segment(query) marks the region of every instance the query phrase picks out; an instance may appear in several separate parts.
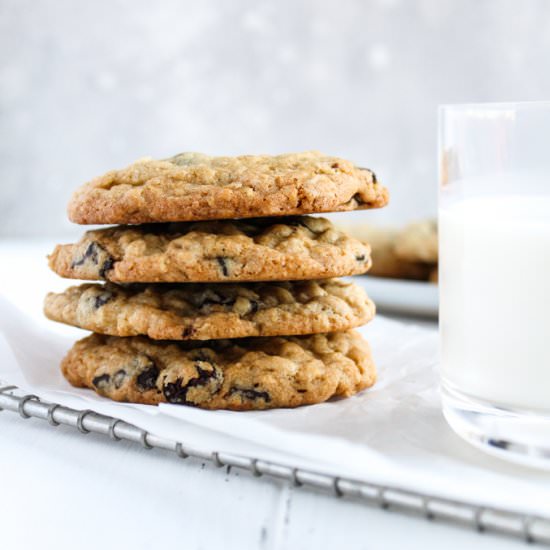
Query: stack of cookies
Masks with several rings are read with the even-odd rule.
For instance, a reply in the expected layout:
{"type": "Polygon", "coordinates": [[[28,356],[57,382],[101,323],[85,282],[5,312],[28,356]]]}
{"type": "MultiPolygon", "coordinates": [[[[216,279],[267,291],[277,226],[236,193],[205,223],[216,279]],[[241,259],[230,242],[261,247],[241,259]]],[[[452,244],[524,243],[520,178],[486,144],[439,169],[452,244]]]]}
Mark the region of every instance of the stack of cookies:
{"type": "Polygon", "coordinates": [[[315,153],[268,156],[212,157],[191,153],[164,160],[143,159],[122,170],[112,171],[77,189],[69,205],[69,219],[80,224],[118,224],[86,232],[78,243],[57,246],[49,258],[50,267],[62,277],[103,282],[82,284],[46,297],[45,312],[48,318],[94,332],[75,344],[61,364],[63,374],[73,386],[90,388],[114,400],[150,404],[166,402],[212,409],[246,410],[296,406],[321,402],[335,396],[349,396],[375,383],[375,370],[367,343],[352,329],[373,319],[374,305],[360,287],[334,278],[366,272],[371,265],[369,245],[336,230],[328,220],[304,214],[382,207],[389,197],[372,172],[344,160],[315,153]]]}

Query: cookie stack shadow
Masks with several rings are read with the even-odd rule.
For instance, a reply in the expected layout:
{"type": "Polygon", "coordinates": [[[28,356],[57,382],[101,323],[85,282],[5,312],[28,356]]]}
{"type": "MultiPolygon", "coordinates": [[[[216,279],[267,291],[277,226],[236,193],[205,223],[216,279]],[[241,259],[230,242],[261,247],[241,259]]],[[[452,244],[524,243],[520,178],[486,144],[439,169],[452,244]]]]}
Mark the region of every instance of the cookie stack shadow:
{"type": "Polygon", "coordinates": [[[143,159],[122,170],[112,171],[77,189],[69,205],[69,219],[80,224],[119,224],[86,232],[78,243],[58,245],[49,257],[50,267],[62,277],[92,281],[46,297],[45,312],[48,318],[94,332],[75,344],[60,365],[64,376],[73,386],[90,388],[114,400],[150,404],[166,402],[212,409],[244,410],[289,407],[322,402],[330,398],[350,396],[374,384],[376,375],[368,343],[353,329],[372,320],[376,308],[360,286],[336,278],[366,272],[371,264],[369,245],[338,231],[328,220],[307,214],[383,207],[389,197],[372,172],[344,160],[313,153],[272,156],[212,157],[187,153],[164,160],[143,159]]]}

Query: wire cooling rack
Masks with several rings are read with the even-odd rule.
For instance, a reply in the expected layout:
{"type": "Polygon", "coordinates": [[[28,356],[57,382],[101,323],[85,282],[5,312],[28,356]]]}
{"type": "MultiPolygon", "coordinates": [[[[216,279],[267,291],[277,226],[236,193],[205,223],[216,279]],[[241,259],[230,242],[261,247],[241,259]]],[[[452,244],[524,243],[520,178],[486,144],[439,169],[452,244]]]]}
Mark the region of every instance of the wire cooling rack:
{"type": "Polygon", "coordinates": [[[441,520],[473,528],[480,532],[493,532],[522,539],[528,542],[550,545],[550,518],[533,515],[526,515],[494,507],[483,507],[455,499],[448,499],[395,487],[363,482],[343,477],[336,477],[246,456],[227,453],[220,450],[191,447],[186,444],[157,436],[120,419],[100,414],[90,410],[77,410],[54,403],[45,402],[35,395],[21,393],[16,386],[2,386],[0,390],[0,409],[15,412],[25,419],[33,417],[44,420],[54,427],[62,424],[73,427],[83,434],[92,432],[104,435],[115,441],[125,440],[137,443],[148,449],[158,448],[172,451],[183,459],[192,457],[211,462],[218,467],[229,466],[247,470],[256,477],[267,476],[287,480],[296,486],[328,492],[338,498],[350,498],[386,509],[422,515],[429,520],[441,520]]]}

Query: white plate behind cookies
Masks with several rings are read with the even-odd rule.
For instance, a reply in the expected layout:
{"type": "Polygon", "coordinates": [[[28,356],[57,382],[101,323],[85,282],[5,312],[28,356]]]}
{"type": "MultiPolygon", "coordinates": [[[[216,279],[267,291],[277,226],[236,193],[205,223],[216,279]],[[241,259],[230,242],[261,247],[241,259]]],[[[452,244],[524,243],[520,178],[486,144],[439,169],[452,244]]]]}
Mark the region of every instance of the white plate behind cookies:
{"type": "Polygon", "coordinates": [[[426,317],[437,318],[439,305],[438,286],[429,282],[382,278],[367,275],[353,277],[353,281],[365,288],[371,299],[375,302],[378,312],[421,316],[426,317]]]}

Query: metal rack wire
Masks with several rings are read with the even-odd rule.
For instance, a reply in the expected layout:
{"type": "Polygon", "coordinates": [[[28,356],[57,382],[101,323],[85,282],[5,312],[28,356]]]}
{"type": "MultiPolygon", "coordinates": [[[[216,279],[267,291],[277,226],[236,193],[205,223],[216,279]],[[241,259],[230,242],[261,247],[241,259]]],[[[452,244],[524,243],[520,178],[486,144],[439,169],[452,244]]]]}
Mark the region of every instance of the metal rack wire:
{"type": "Polygon", "coordinates": [[[12,411],[27,419],[32,417],[45,420],[52,426],[65,425],[70,426],[85,434],[92,432],[108,436],[114,441],[125,440],[137,443],[148,449],[159,448],[174,452],[182,459],[192,457],[211,462],[218,467],[229,466],[246,470],[256,477],[267,476],[287,480],[296,486],[328,492],[338,498],[347,497],[386,509],[423,515],[427,520],[441,520],[473,528],[480,532],[493,532],[522,539],[531,543],[550,544],[550,518],[523,514],[493,507],[483,507],[456,499],[447,499],[428,494],[340,477],[336,477],[302,469],[213,449],[205,449],[188,446],[183,442],[178,442],[157,436],[120,419],[100,414],[90,410],[77,410],[54,403],[43,402],[35,394],[17,395],[18,389],[15,385],[0,387],[0,410],[12,411]]]}

